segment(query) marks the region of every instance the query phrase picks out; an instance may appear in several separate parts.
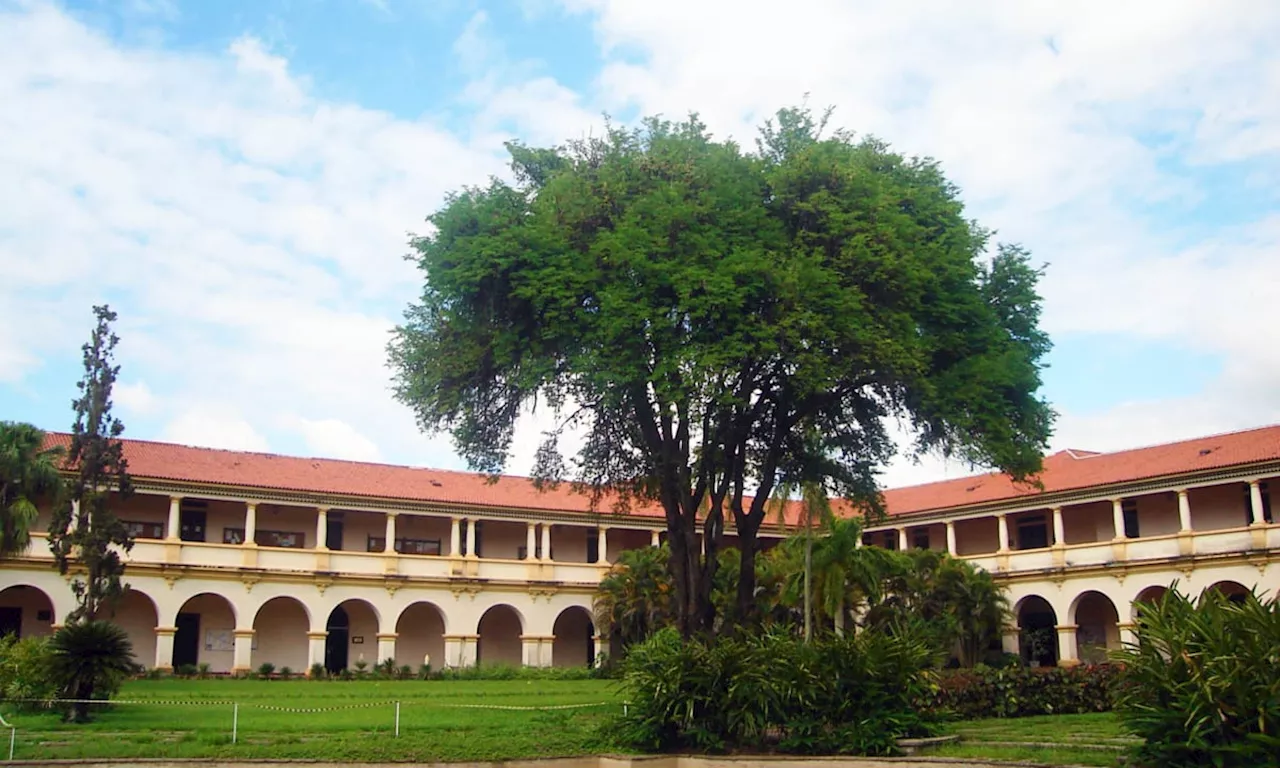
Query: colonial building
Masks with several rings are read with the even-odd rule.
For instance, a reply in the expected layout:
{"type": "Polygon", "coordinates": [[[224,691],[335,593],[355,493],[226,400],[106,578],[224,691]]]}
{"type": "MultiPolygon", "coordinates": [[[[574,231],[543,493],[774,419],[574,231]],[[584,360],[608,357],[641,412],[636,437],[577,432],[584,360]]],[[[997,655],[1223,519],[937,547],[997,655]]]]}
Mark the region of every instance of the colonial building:
{"type": "MultiPolygon", "coordinates": [[[[399,664],[469,665],[481,662],[566,666],[590,664],[601,646],[590,619],[594,588],[621,550],[658,545],[666,523],[659,508],[638,508],[625,515],[592,512],[587,499],[564,486],[540,493],[525,479],[331,460],[216,450],[126,439],[125,450],[138,492],[115,506],[137,540],[127,557],[130,591],[115,609],[115,620],[129,631],[139,663],[160,668],[206,663],[213,672],[248,670],[267,662],[301,672],[316,663],[335,669],[392,658],[399,664]]],[[[1098,657],[1132,631],[1135,604],[1179,581],[1182,590],[1268,591],[1280,587],[1280,526],[1273,523],[1271,492],[1280,480],[1280,425],[1118,453],[1064,451],[1048,457],[1037,485],[1016,485],[1003,475],[989,474],[887,491],[888,520],[867,530],[865,542],[895,548],[922,547],[948,551],[992,571],[1007,586],[1017,625],[1006,638],[1006,647],[1039,662],[1069,664],[1098,657]]],[[[51,632],[74,606],[67,581],[54,570],[46,536],[50,511],[44,509],[28,554],[0,562],[0,629],[25,635],[51,632]]],[[[776,540],[784,532],[767,526],[762,535],[776,540]]]]}

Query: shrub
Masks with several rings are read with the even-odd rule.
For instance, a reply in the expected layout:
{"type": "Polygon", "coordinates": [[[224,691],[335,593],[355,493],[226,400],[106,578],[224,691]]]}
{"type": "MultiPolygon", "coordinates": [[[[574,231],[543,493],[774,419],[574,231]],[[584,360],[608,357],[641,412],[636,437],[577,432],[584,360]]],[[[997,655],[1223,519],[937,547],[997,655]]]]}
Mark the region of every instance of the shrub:
{"type": "Polygon", "coordinates": [[[377,672],[379,676],[385,679],[395,679],[397,668],[394,658],[388,657],[378,664],[377,668],[377,672]]]}
{"type": "Polygon", "coordinates": [[[274,664],[269,662],[262,663],[258,669],[258,675],[261,679],[268,680],[271,678],[275,670],[274,664]]]}
{"type": "MultiPolygon", "coordinates": [[[[0,636],[0,699],[38,699],[45,700],[54,698],[58,692],[57,683],[50,674],[52,652],[47,637],[28,637],[20,640],[12,635],[0,636]]],[[[29,703],[19,703],[24,708],[36,708],[29,703]]]]}
{"type": "Polygon", "coordinates": [[[1264,601],[1253,593],[1238,604],[1215,590],[1206,591],[1196,602],[1172,589],[1152,604],[1140,604],[1136,642],[1115,655],[1125,667],[1117,693],[1116,709],[1127,728],[1145,741],[1135,756],[1140,764],[1176,768],[1183,766],[1280,766],[1280,601],[1274,598],[1264,601]]]}
{"type": "Polygon", "coordinates": [[[308,675],[311,680],[322,680],[327,678],[327,671],[323,664],[319,663],[313,663],[309,669],[308,675]]]}
{"type": "Polygon", "coordinates": [[[195,677],[198,673],[198,666],[191,664],[182,664],[176,666],[174,670],[175,676],[182,677],[195,677]]]}
{"type": "Polygon", "coordinates": [[[200,679],[207,679],[211,674],[211,665],[207,662],[202,662],[197,665],[195,673],[200,679]]]}
{"type": "Polygon", "coordinates": [[[279,671],[279,676],[283,679],[287,680],[291,678],[294,673],[292,669],[288,666],[282,666],[279,671]]]}
{"type": "Polygon", "coordinates": [[[403,680],[411,680],[414,676],[414,672],[411,665],[406,664],[399,666],[396,670],[396,679],[403,680]]]}
{"type": "Polygon", "coordinates": [[[117,691],[121,682],[134,671],[131,642],[123,629],[111,622],[92,620],[67,625],[58,631],[50,641],[51,657],[49,670],[64,697],[76,700],[65,715],[69,721],[84,722],[88,720],[89,707],[88,700],[106,700],[117,691]]]}
{"type": "Polygon", "coordinates": [[[707,643],[682,640],[677,632],[668,628],[630,649],[624,665],[622,683],[630,704],[618,731],[623,740],[648,751],[762,749],[774,744],[782,752],[809,754],[893,754],[897,737],[929,734],[932,723],[916,714],[912,704],[927,695],[932,683],[932,654],[927,643],[914,632],[897,631],[896,635],[867,630],[854,637],[824,639],[807,645],[790,634],[772,633],[707,643]]]}
{"type": "Polygon", "coordinates": [[[1113,691],[1119,670],[1115,665],[1088,665],[1071,668],[1048,667],[1034,669],[1011,665],[1002,668],[978,667],[971,670],[955,670],[941,673],[938,687],[930,701],[923,703],[939,714],[965,719],[997,717],[1003,718],[1050,714],[1072,714],[1107,711],[1112,708],[1113,691]]]}

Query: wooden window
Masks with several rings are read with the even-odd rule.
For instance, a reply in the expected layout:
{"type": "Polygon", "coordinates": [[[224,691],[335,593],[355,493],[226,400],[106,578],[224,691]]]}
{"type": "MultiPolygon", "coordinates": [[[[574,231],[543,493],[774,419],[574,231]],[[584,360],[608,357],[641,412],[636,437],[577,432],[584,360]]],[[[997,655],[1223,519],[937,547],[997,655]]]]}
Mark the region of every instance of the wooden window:
{"type": "Polygon", "coordinates": [[[1047,548],[1049,544],[1049,532],[1045,517],[1041,515],[1032,517],[1024,517],[1019,519],[1017,525],[1017,549],[1024,550],[1047,548]]]}
{"type": "MultiPolygon", "coordinates": [[[[257,530],[255,534],[255,542],[258,546],[284,548],[305,548],[305,534],[301,532],[292,532],[265,530],[257,530]]],[[[223,543],[228,544],[243,544],[245,536],[245,528],[224,528],[223,543]]]]}
{"type": "Polygon", "coordinates": [[[134,538],[149,539],[164,539],[164,523],[133,521],[121,521],[126,528],[128,535],[134,538]]]}
{"type": "Polygon", "coordinates": [[[917,549],[930,549],[930,543],[929,528],[917,528],[912,533],[912,546],[917,549]]]}
{"type": "MultiPolygon", "coordinates": [[[[395,543],[395,551],[400,554],[423,555],[441,555],[441,540],[396,538],[395,543]]],[[[384,552],[385,537],[368,536],[367,551],[372,552],[384,552]]]]}
{"type": "Polygon", "coordinates": [[[1140,534],[1137,499],[1124,499],[1121,503],[1123,523],[1123,534],[1125,538],[1139,538],[1140,534]]]}
{"type": "Polygon", "coordinates": [[[882,547],[888,550],[897,550],[898,546],[898,535],[896,530],[881,531],[882,547]]]}

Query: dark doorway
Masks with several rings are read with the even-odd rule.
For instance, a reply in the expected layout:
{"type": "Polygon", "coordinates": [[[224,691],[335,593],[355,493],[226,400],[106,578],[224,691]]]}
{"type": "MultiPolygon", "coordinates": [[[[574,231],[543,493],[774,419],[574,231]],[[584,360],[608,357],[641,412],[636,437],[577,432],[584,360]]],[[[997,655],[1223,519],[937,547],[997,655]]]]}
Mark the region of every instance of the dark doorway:
{"type": "Polygon", "coordinates": [[[590,668],[595,666],[596,653],[595,640],[595,630],[593,624],[588,622],[585,628],[587,637],[586,640],[587,653],[586,666],[590,668]]]}
{"type": "Polygon", "coordinates": [[[206,520],[207,514],[205,510],[189,509],[181,509],[180,514],[180,537],[181,541],[198,542],[206,542],[206,520]]]}
{"type": "Polygon", "coordinates": [[[175,623],[176,631],[174,637],[174,645],[172,662],[175,668],[186,666],[195,666],[198,662],[200,642],[200,613],[178,613],[175,623]]]}
{"type": "Polygon", "coordinates": [[[22,609],[18,607],[4,607],[0,609],[0,638],[11,634],[17,637],[21,637],[21,629],[22,609]]]}
{"type": "Polygon", "coordinates": [[[336,674],[347,668],[348,664],[349,638],[349,617],[343,608],[339,607],[333,610],[328,619],[326,626],[327,635],[325,649],[325,669],[332,674],[336,674]]]}
{"type": "Polygon", "coordinates": [[[326,529],[326,547],[331,550],[343,550],[343,519],[327,518],[326,529]]]}

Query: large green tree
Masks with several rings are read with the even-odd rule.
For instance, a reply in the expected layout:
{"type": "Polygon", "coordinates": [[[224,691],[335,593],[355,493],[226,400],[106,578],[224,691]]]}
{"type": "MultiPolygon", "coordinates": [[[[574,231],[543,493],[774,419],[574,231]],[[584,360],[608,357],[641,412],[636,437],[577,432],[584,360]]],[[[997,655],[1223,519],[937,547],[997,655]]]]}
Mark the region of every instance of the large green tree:
{"type": "Polygon", "coordinates": [[[915,430],[917,451],[936,450],[1026,477],[1039,469],[1053,414],[1037,394],[1047,339],[1038,329],[1037,271],[1017,247],[998,246],[988,260],[989,234],[966,217],[956,189],[931,160],[899,157],[879,141],[823,131],[823,121],[803,110],[785,110],[763,128],[755,152],[712,138],[696,118],[674,123],[651,118],[634,130],[611,127],[601,136],[546,150],[510,145],[514,183],[498,180],[454,193],[429,219],[433,231],[412,241],[425,286],[389,345],[398,398],[412,408],[423,429],[451,431],[461,455],[482,472],[503,468],[520,413],[536,403],[557,415],[539,452],[535,473],[542,481],[574,480],[620,510],[639,499],[660,504],[666,515],[679,626],[686,635],[715,626],[711,591],[727,516],[731,516],[741,547],[735,621],[753,621],[757,535],[777,483],[819,465],[825,488],[879,509],[876,472],[896,451],[886,423],[894,418],[915,430]],[[557,444],[566,428],[585,434],[584,447],[569,461],[557,444]]]}
{"type": "Polygon", "coordinates": [[[45,433],[30,424],[4,421],[0,423],[0,557],[23,553],[30,545],[30,531],[38,516],[37,501],[43,497],[56,503],[62,488],[59,466],[63,452],[57,448],[45,448],[45,433]]]}
{"type": "Polygon", "coordinates": [[[96,323],[89,342],[83,346],[84,377],[77,385],[81,395],[72,402],[76,415],[66,462],[76,475],[69,483],[67,503],[57,506],[50,527],[51,545],[59,572],[66,575],[76,566],[71,585],[79,605],[68,617],[68,623],[96,619],[101,609],[118,599],[126,587],[120,580],[125,567],[119,553],[132,549],[133,539],[111,508],[112,497],[127,498],[133,490],[120,439],[125,426],[112,415],[112,390],[120,368],[112,363],[118,338],[110,327],[118,316],[105,305],[94,307],[96,323]]]}

